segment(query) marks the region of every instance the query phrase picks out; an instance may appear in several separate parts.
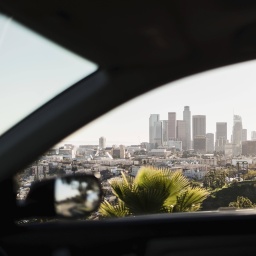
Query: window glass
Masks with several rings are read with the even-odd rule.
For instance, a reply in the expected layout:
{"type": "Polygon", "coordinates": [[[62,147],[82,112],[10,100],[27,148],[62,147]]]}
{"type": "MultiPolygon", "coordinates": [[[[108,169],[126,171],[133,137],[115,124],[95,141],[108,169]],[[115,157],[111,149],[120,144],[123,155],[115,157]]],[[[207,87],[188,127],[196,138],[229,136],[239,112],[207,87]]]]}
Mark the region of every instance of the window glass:
{"type": "MultiPolygon", "coordinates": [[[[183,212],[211,210],[215,211],[221,208],[232,207],[236,209],[245,208],[251,208],[255,206],[254,191],[256,176],[256,129],[254,113],[254,90],[256,61],[252,61],[208,71],[182,79],[163,86],[136,98],[120,106],[97,119],[66,138],[58,144],[20,174],[20,188],[16,196],[20,201],[25,198],[30,186],[33,181],[55,176],[79,173],[92,174],[99,178],[104,192],[104,200],[110,203],[114,208],[102,209],[93,213],[88,219],[94,220],[107,217],[122,217],[126,216],[160,212],[183,212]],[[175,174],[179,173],[185,178],[190,191],[184,193],[180,184],[180,194],[172,195],[167,203],[158,206],[157,211],[151,207],[158,200],[152,196],[152,191],[139,196],[142,200],[144,196],[145,201],[150,197],[146,209],[141,209],[142,205],[133,205],[134,212],[129,210],[129,200],[125,200],[120,204],[119,197],[113,191],[115,187],[113,181],[122,180],[122,173],[130,182],[134,182],[141,170],[150,173],[152,167],[154,171],[167,170],[175,174]],[[186,194],[192,192],[202,196],[201,200],[186,204],[176,203],[186,201],[186,194]],[[247,193],[242,189],[248,185],[247,193]]],[[[135,202],[138,197],[136,190],[133,194],[135,202]]],[[[154,182],[148,187],[154,188],[154,182]]]]}
{"type": "Polygon", "coordinates": [[[62,91],[69,87],[76,82],[90,74],[97,69],[97,65],[59,46],[21,25],[11,18],[0,14],[0,107],[0,135],[27,115],[62,91]]]}

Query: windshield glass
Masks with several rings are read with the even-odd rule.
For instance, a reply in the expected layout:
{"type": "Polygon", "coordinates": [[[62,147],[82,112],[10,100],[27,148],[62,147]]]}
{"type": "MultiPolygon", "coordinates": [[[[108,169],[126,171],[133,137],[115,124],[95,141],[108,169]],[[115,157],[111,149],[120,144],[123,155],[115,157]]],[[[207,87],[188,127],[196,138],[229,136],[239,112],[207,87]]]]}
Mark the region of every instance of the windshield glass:
{"type": "Polygon", "coordinates": [[[16,22],[11,18],[0,14],[0,109],[0,135],[27,115],[62,91],[69,87],[76,82],[92,73],[97,69],[97,65],[59,46],[16,22]]]}

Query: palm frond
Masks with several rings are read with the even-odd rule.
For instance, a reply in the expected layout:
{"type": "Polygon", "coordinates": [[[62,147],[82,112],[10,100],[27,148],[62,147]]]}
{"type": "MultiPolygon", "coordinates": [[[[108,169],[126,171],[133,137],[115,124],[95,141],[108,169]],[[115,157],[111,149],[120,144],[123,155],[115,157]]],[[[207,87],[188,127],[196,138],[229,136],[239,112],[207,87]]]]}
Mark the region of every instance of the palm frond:
{"type": "Polygon", "coordinates": [[[143,214],[147,214],[160,212],[164,202],[168,196],[168,192],[164,189],[149,189],[151,190],[138,188],[125,198],[124,201],[126,205],[130,210],[132,212],[136,215],[143,214]]]}
{"type": "Polygon", "coordinates": [[[101,203],[101,204],[99,208],[99,212],[101,216],[106,218],[115,217],[124,217],[131,214],[130,213],[129,210],[122,201],[119,201],[118,204],[114,205],[105,200],[101,203]]]}
{"type": "Polygon", "coordinates": [[[112,193],[116,196],[123,201],[126,194],[133,190],[133,182],[134,178],[132,177],[126,177],[122,172],[122,178],[114,178],[109,181],[110,184],[112,189],[112,193]]]}
{"type": "Polygon", "coordinates": [[[186,190],[189,186],[189,181],[181,172],[175,171],[176,172],[172,172],[169,178],[170,180],[170,188],[169,195],[165,203],[165,205],[175,205],[177,197],[181,192],[186,191],[186,190]]]}
{"type": "Polygon", "coordinates": [[[209,194],[210,193],[206,190],[201,188],[195,187],[197,188],[189,188],[184,192],[183,192],[178,196],[177,197],[176,204],[174,207],[174,211],[178,212],[182,212],[195,211],[199,209],[203,200],[205,200],[209,194]]]}
{"type": "Polygon", "coordinates": [[[135,178],[127,176],[123,171],[121,178],[115,178],[110,180],[109,182],[111,186],[113,194],[119,199],[119,204],[114,206],[107,203],[102,204],[101,211],[105,211],[106,214],[119,216],[126,213],[135,215],[165,212],[182,211],[193,211],[199,209],[201,202],[206,198],[206,194],[209,195],[204,190],[197,188],[192,189],[189,185],[189,181],[182,173],[177,171],[173,172],[171,170],[163,168],[157,168],[150,166],[140,168],[135,178]],[[113,213],[116,209],[117,213],[113,213]]]}

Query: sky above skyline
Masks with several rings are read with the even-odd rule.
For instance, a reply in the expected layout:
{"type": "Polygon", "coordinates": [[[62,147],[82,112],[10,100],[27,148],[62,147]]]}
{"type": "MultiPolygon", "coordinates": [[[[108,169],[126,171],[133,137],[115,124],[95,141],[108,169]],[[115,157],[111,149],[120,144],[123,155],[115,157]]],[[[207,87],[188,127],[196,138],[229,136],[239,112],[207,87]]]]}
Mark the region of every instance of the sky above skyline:
{"type": "Polygon", "coordinates": [[[72,139],[81,138],[85,141],[98,143],[98,139],[102,136],[106,137],[107,144],[137,144],[144,141],[148,141],[149,120],[150,114],[160,114],[160,120],[168,120],[168,112],[176,112],[177,120],[183,120],[183,114],[184,106],[190,106],[191,115],[206,115],[206,133],[216,133],[216,122],[227,122],[228,136],[229,141],[231,136],[233,123],[233,114],[242,116],[243,128],[247,129],[247,138],[251,139],[251,131],[256,130],[255,99],[256,91],[255,87],[256,79],[256,61],[243,63],[217,69],[188,77],[165,85],[133,100],[111,111],[103,117],[99,118],[80,131],[72,137],[72,139]]]}
{"type": "MultiPolygon", "coordinates": [[[[234,114],[242,116],[243,127],[248,130],[247,138],[251,139],[251,131],[256,130],[255,100],[256,90],[256,60],[221,68],[184,78],[163,86],[120,106],[94,121],[65,139],[60,143],[89,144],[97,144],[101,136],[105,137],[108,145],[118,144],[130,145],[148,141],[149,133],[149,120],[150,114],[159,114],[161,120],[168,120],[168,112],[176,112],[177,120],[182,120],[184,106],[190,106],[191,115],[206,115],[206,132],[215,134],[216,122],[227,122],[229,141],[231,136],[234,114]]],[[[47,41],[40,36],[36,36],[22,27],[15,25],[11,19],[0,16],[0,119],[0,132],[2,133],[31,110],[70,85],[96,70],[96,65],[47,41]]]]}

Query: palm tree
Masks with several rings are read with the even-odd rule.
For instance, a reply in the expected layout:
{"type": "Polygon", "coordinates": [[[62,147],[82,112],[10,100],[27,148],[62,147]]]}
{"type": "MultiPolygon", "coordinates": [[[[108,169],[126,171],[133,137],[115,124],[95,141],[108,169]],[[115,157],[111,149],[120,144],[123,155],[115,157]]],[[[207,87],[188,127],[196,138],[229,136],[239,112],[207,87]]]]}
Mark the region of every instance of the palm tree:
{"type": "Polygon", "coordinates": [[[104,200],[99,208],[99,212],[102,217],[122,217],[131,215],[132,216],[144,214],[164,213],[198,211],[199,210],[203,201],[209,194],[205,189],[197,187],[193,188],[191,187],[188,179],[179,171],[174,171],[164,168],[158,168],[150,166],[145,166],[140,168],[136,176],[137,177],[129,177],[122,171],[121,178],[117,177],[110,180],[109,182],[111,186],[113,194],[117,197],[117,204],[112,204],[104,200]]]}

